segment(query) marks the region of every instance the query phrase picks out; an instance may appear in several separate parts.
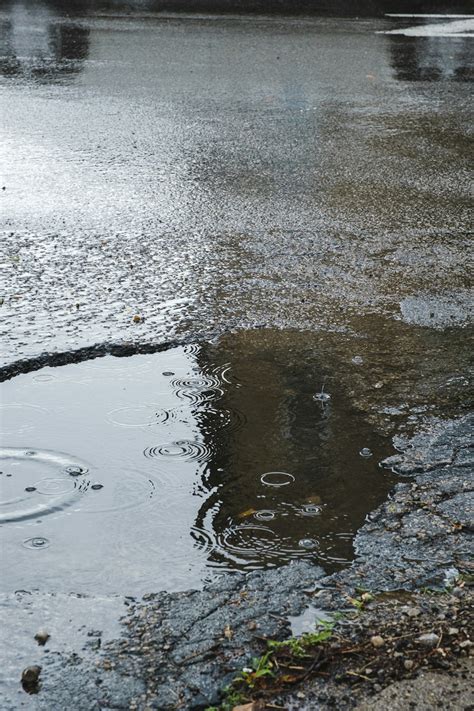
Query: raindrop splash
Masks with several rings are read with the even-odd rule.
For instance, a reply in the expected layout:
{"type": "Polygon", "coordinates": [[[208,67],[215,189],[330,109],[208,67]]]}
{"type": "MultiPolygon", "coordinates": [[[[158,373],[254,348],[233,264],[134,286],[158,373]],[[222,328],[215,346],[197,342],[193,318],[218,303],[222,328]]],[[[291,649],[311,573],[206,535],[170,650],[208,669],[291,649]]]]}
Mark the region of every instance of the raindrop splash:
{"type": "Polygon", "coordinates": [[[23,541],[23,547],[30,549],[37,550],[45,549],[50,546],[50,542],[47,538],[41,537],[32,537],[23,541]]]}
{"type": "Polygon", "coordinates": [[[291,473],[276,471],[271,472],[267,472],[261,476],[261,481],[264,485],[277,488],[289,485],[295,481],[295,477],[291,473]]]}

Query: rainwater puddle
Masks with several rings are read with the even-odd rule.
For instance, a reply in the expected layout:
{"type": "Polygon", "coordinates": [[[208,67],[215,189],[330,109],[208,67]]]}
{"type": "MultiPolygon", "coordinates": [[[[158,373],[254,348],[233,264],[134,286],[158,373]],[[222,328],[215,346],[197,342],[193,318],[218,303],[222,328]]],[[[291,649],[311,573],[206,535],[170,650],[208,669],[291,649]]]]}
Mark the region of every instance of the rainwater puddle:
{"type": "Polygon", "coordinates": [[[3,554],[2,590],[37,589],[60,592],[140,594],[161,589],[176,590],[197,587],[224,571],[243,571],[278,566],[297,558],[310,560],[332,570],[351,561],[353,537],[368,512],[384,500],[395,478],[377,465],[391,451],[389,441],[377,436],[348,398],[337,372],[332,372],[316,340],[269,335],[254,331],[250,347],[245,338],[230,335],[215,344],[180,347],[156,354],[103,358],[22,375],[2,384],[0,476],[0,531],[3,554]],[[323,391],[331,397],[314,398],[323,391]]]}

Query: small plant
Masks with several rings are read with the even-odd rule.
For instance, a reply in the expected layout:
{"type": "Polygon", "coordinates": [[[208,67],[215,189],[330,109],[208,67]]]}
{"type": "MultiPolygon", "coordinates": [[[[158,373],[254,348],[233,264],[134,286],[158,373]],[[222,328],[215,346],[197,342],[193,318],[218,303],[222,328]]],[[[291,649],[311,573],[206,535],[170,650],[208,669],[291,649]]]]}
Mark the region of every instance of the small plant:
{"type": "Polygon", "coordinates": [[[252,666],[249,668],[244,668],[240,673],[239,677],[237,677],[236,681],[242,681],[251,689],[253,689],[258,679],[269,675],[273,675],[273,664],[270,658],[272,654],[272,649],[260,657],[254,657],[252,660],[252,666]]]}
{"type": "MultiPolygon", "coordinates": [[[[285,680],[284,676],[278,677],[274,670],[279,668],[274,656],[278,651],[283,650],[295,658],[310,656],[309,652],[311,648],[325,641],[331,637],[335,621],[329,622],[325,620],[317,620],[318,629],[313,632],[306,633],[299,637],[293,637],[283,641],[267,640],[268,651],[261,656],[252,658],[251,666],[242,669],[229,686],[223,690],[223,699],[220,707],[208,707],[205,711],[232,711],[235,707],[249,702],[249,696],[259,690],[259,680],[269,676],[273,677],[277,676],[280,680],[285,680]]],[[[336,613],[333,617],[334,621],[344,615],[336,613]]]]}
{"type": "Polygon", "coordinates": [[[224,697],[220,706],[216,707],[215,706],[207,707],[204,711],[233,711],[234,708],[248,701],[247,697],[243,693],[239,692],[232,688],[232,686],[224,687],[223,693],[224,697]]]}
{"type": "Polygon", "coordinates": [[[356,608],[358,612],[362,612],[365,608],[366,604],[372,601],[374,597],[370,592],[364,592],[357,597],[353,597],[349,596],[348,597],[349,602],[356,608]]]}
{"type": "Polygon", "coordinates": [[[325,641],[331,637],[334,625],[335,624],[320,620],[317,625],[324,628],[317,631],[303,634],[301,637],[293,637],[283,641],[275,641],[271,640],[267,643],[269,648],[273,651],[284,649],[288,649],[291,655],[297,657],[302,657],[307,656],[308,649],[325,641]]]}

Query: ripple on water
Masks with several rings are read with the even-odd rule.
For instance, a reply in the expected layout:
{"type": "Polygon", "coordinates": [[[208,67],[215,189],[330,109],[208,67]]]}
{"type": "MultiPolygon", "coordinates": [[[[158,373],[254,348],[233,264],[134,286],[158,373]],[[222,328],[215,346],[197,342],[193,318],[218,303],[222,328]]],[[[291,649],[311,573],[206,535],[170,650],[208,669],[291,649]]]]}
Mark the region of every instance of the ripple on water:
{"type": "Polygon", "coordinates": [[[93,491],[95,496],[82,497],[76,510],[82,513],[102,513],[115,512],[139,507],[148,504],[157,494],[157,485],[154,481],[144,474],[135,471],[131,473],[121,472],[119,476],[105,486],[99,482],[86,482],[83,492],[93,491]]]}
{"type": "Polygon", "coordinates": [[[322,513],[323,507],[313,504],[308,504],[302,506],[298,511],[299,514],[303,516],[318,516],[322,513]]]}
{"type": "Polygon", "coordinates": [[[216,543],[212,551],[209,564],[230,570],[236,565],[246,570],[260,569],[296,558],[313,558],[319,547],[319,543],[314,539],[305,538],[295,542],[289,537],[282,537],[268,526],[244,524],[229,527],[217,536],[216,543]]]}
{"type": "Polygon", "coordinates": [[[255,525],[241,525],[228,528],[217,535],[217,551],[223,558],[236,563],[242,563],[249,564],[256,567],[261,567],[262,560],[273,556],[276,550],[275,543],[277,537],[274,531],[267,527],[255,525]]]}
{"type": "Polygon", "coordinates": [[[216,430],[224,429],[228,432],[235,432],[243,428],[247,421],[245,415],[239,410],[235,408],[220,408],[211,403],[203,403],[192,410],[192,415],[203,436],[214,434],[216,430]]]}
{"type": "Polygon", "coordinates": [[[154,404],[146,404],[144,405],[126,406],[112,410],[107,415],[108,421],[115,425],[126,427],[145,427],[164,424],[177,418],[175,409],[164,409],[154,404]]]}
{"type": "Polygon", "coordinates": [[[327,402],[331,399],[331,395],[330,394],[323,391],[322,391],[313,395],[313,399],[316,401],[323,402],[323,403],[327,402]]]}
{"type": "Polygon", "coordinates": [[[148,458],[153,458],[166,457],[201,462],[210,460],[213,453],[211,448],[206,443],[193,440],[180,440],[171,443],[150,447],[144,450],[144,455],[148,458]]]}
{"type": "Polygon", "coordinates": [[[286,472],[275,471],[265,473],[261,477],[261,481],[264,485],[277,488],[289,485],[295,481],[295,477],[291,474],[286,472]]]}
{"type": "Polygon", "coordinates": [[[23,541],[23,547],[30,549],[36,550],[40,550],[48,548],[50,546],[50,542],[47,538],[41,537],[32,537],[23,541]]]}
{"type": "Polygon", "coordinates": [[[2,484],[0,498],[0,523],[25,521],[52,513],[58,513],[77,502],[84,490],[85,481],[73,479],[68,475],[68,468],[75,467],[86,473],[87,468],[68,455],[49,451],[12,448],[1,448],[0,455],[2,484]]]}
{"type": "Polygon", "coordinates": [[[276,511],[270,510],[262,510],[255,512],[254,517],[255,519],[263,521],[268,521],[273,520],[276,516],[276,511]]]}

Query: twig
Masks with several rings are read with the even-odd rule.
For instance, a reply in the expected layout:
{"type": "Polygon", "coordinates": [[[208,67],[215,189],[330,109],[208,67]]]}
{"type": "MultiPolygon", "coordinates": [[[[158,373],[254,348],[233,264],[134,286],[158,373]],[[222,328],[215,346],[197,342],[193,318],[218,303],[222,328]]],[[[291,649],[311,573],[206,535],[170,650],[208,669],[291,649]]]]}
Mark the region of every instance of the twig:
{"type": "Polygon", "coordinates": [[[373,681],[368,677],[366,676],[352,671],[348,671],[347,674],[350,675],[360,678],[361,678],[367,681],[373,681]]]}

